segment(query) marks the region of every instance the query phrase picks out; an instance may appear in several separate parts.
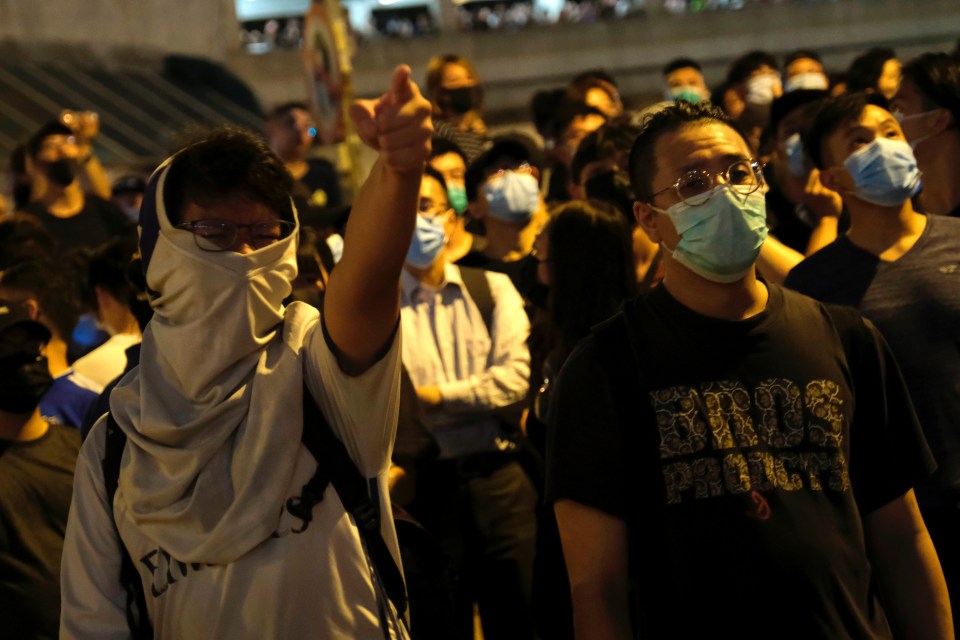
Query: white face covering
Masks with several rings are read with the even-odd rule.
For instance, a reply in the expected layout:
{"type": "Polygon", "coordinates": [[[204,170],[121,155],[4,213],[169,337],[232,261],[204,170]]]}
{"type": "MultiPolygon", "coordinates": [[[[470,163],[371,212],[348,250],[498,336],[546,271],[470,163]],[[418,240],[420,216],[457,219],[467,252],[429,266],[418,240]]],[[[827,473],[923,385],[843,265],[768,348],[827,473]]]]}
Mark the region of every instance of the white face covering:
{"type": "Polygon", "coordinates": [[[770,105],[780,92],[781,88],[781,82],[779,74],[775,73],[765,73],[753,77],[748,80],[746,84],[747,93],[746,98],[747,103],[755,105],[770,105]]]}
{"type": "Polygon", "coordinates": [[[284,313],[283,302],[297,273],[296,254],[298,232],[247,255],[200,250],[190,232],[173,228],[166,215],[162,196],[169,160],[151,178],[152,207],[145,202],[141,223],[141,243],[155,315],[144,332],[140,367],[124,379],[111,396],[111,412],[129,438],[118,493],[138,529],[179,560],[226,563],[243,555],[275,530],[282,501],[293,471],[292,465],[277,465],[277,460],[293,460],[300,444],[301,408],[287,406],[303,383],[299,362],[290,357],[279,364],[284,313]]]}

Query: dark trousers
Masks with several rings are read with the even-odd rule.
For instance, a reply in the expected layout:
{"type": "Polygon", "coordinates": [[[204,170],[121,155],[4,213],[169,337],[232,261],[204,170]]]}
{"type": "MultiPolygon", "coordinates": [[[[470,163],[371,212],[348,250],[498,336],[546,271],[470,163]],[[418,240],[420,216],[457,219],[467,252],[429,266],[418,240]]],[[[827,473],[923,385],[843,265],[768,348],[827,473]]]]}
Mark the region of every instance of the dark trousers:
{"type": "Polygon", "coordinates": [[[456,570],[454,593],[456,626],[449,637],[473,640],[473,602],[478,604],[484,636],[490,640],[533,639],[531,598],[536,537],[536,492],[527,475],[516,461],[506,457],[498,459],[496,454],[485,454],[477,458],[455,461],[440,461],[424,464],[418,471],[416,500],[410,507],[411,513],[437,537],[456,570]]]}

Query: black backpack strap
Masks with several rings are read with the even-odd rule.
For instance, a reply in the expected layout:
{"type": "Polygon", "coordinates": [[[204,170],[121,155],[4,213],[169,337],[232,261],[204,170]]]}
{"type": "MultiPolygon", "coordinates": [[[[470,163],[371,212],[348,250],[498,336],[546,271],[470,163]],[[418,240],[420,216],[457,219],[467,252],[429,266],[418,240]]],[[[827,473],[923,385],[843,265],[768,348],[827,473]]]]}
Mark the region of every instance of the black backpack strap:
{"type": "Polygon", "coordinates": [[[489,334],[492,339],[492,323],[495,304],[485,270],[473,267],[459,267],[464,286],[478,309],[489,334]]]}
{"type": "MultiPolygon", "coordinates": [[[[369,495],[367,479],[360,473],[343,444],[335,435],[329,423],[310,392],[305,385],[304,390],[304,414],[303,443],[318,462],[318,474],[304,487],[304,491],[315,492],[321,484],[309,488],[318,475],[321,479],[324,490],[328,481],[332,483],[346,511],[352,515],[362,539],[388,596],[401,618],[407,609],[407,595],[402,575],[381,534],[379,506],[374,504],[369,495]]],[[[321,490],[317,501],[323,497],[321,490]]]]}
{"type": "Polygon", "coordinates": [[[118,425],[112,414],[108,412],[105,428],[105,450],[102,466],[108,508],[113,522],[121,555],[120,580],[126,591],[126,615],[131,637],[135,640],[152,640],[153,630],[148,613],[143,585],[129,552],[123,543],[113,517],[113,504],[118,485],[122,456],[127,440],[126,435],[118,425]]]}

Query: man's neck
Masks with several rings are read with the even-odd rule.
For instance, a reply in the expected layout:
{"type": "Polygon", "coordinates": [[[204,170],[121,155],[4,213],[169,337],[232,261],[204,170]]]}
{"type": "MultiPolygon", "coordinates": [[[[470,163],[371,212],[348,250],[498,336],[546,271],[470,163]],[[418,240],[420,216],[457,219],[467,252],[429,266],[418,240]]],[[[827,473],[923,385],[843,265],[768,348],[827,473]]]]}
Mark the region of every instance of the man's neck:
{"type": "Polygon", "coordinates": [[[926,213],[945,215],[949,214],[960,206],[960,182],[957,178],[957,169],[960,165],[960,129],[953,128],[923,142],[914,150],[919,163],[923,168],[923,178],[924,188],[919,198],[922,211],[926,213]]]}
{"type": "Polygon", "coordinates": [[[754,267],[742,279],[732,283],[717,283],[701,277],[673,259],[669,252],[664,251],[665,273],[662,284],[677,301],[697,313],[712,318],[737,321],[749,318],[763,311],[768,301],[768,288],[756,278],[756,272],[754,267]]]}
{"type": "Polygon", "coordinates": [[[925,215],[916,212],[909,200],[899,207],[883,207],[866,202],[855,197],[851,197],[845,201],[852,221],[847,236],[852,243],[885,261],[896,261],[912,248],[924,230],[927,220],[925,215]]]}
{"type": "Polygon", "coordinates": [[[49,424],[41,416],[39,409],[35,409],[32,413],[26,416],[21,414],[12,414],[0,410],[0,440],[11,442],[25,442],[36,440],[45,435],[49,428],[49,424]]]}
{"type": "Polygon", "coordinates": [[[405,264],[405,269],[409,272],[421,283],[438,289],[443,283],[445,279],[445,270],[447,261],[442,252],[441,255],[429,266],[425,268],[418,268],[411,265],[409,263],[405,264]]]}
{"type": "Polygon", "coordinates": [[[47,181],[47,184],[38,186],[34,193],[43,194],[33,199],[38,201],[45,210],[52,215],[59,218],[71,218],[82,212],[85,202],[85,197],[78,179],[65,187],[47,181]]]}
{"type": "Polygon", "coordinates": [[[504,262],[510,262],[518,260],[530,254],[538,231],[537,225],[533,224],[533,220],[522,227],[514,223],[507,223],[487,217],[486,223],[487,245],[483,252],[486,257],[504,262]]]}
{"type": "Polygon", "coordinates": [[[67,346],[66,342],[58,337],[53,336],[47,344],[45,349],[44,354],[48,362],[48,368],[51,374],[55,377],[70,369],[67,357],[67,346]]]}
{"type": "Polygon", "coordinates": [[[295,181],[301,180],[306,174],[308,172],[309,166],[305,159],[297,156],[293,156],[283,161],[284,165],[295,181]]]}

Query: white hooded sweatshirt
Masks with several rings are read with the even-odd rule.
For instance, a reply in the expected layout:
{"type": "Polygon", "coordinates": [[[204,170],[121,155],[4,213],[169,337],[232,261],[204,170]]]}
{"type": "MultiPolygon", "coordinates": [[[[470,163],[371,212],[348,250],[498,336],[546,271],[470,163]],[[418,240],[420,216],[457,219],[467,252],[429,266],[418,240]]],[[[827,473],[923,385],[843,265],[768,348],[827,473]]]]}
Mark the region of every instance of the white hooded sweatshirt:
{"type": "Polygon", "coordinates": [[[317,310],[301,303],[282,307],[296,273],[296,234],[247,255],[199,250],[190,232],[171,227],[161,198],[169,161],[153,175],[141,219],[141,246],[155,315],[144,333],[140,366],[125,377],[111,396],[111,412],[127,437],[114,504],[107,505],[103,479],[104,419],[93,429],[80,454],[63,555],[61,638],[129,638],[125,609],[126,593],[119,580],[120,553],[113,522],[140,573],[156,638],[292,638],[369,639],[386,637],[379,620],[386,618],[396,638],[394,609],[377,586],[356,528],[331,485],[307,525],[285,509],[286,500],[298,497],[317,465],[301,441],[304,381],[361,472],[378,485],[385,541],[398,558],[386,481],[397,416],[399,385],[399,336],[382,359],[359,377],[342,373],[324,335],[317,310]]]}

